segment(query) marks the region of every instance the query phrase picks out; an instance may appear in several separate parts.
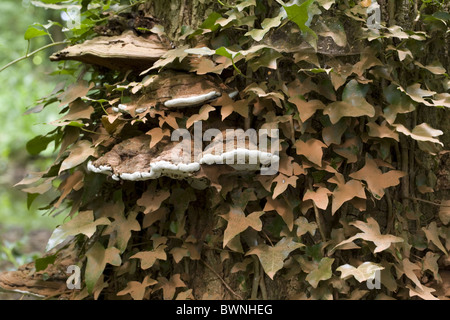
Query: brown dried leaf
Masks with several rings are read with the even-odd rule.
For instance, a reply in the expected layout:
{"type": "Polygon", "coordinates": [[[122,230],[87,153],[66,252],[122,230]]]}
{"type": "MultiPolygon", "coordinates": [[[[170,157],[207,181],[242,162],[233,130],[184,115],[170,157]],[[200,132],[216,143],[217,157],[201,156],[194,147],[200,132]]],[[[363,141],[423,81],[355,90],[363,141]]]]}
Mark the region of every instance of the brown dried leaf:
{"type": "Polygon", "coordinates": [[[60,197],[56,203],[54,205],[55,208],[58,208],[62,202],[72,190],[76,190],[75,191],[79,190],[83,187],[84,183],[83,181],[84,177],[84,173],[81,171],[75,171],[72,175],[67,178],[64,182],[62,182],[59,188],[62,192],[60,197]]]}
{"type": "Polygon", "coordinates": [[[310,190],[308,189],[303,198],[303,201],[312,200],[316,205],[319,209],[324,210],[328,207],[329,201],[328,197],[332,193],[327,188],[321,187],[316,190],[317,191],[310,190]]]}
{"type": "Polygon", "coordinates": [[[227,214],[221,215],[228,223],[224,233],[223,244],[223,249],[227,245],[229,241],[239,234],[244,231],[249,227],[250,227],[257,231],[261,231],[262,227],[262,223],[259,217],[265,213],[262,211],[254,212],[246,216],[242,209],[238,207],[232,206],[227,214]]]}
{"type": "Polygon", "coordinates": [[[389,248],[392,243],[402,242],[404,241],[402,238],[391,235],[382,235],[378,224],[376,220],[370,217],[367,219],[367,223],[361,221],[351,222],[350,225],[352,225],[364,232],[358,233],[350,238],[339,243],[335,248],[348,243],[352,242],[357,239],[361,239],[373,242],[376,247],[373,253],[377,253],[385,250],[389,248]]]}
{"type": "Polygon", "coordinates": [[[437,223],[434,221],[427,226],[429,227],[422,227],[423,232],[424,231],[429,243],[430,241],[436,246],[447,255],[448,254],[440,239],[439,238],[439,232],[437,227],[437,223]]]}
{"type": "Polygon", "coordinates": [[[342,204],[356,197],[363,199],[366,199],[366,194],[365,196],[364,188],[361,182],[356,180],[351,180],[346,183],[344,177],[340,173],[336,173],[334,177],[331,178],[327,181],[338,185],[333,191],[332,196],[332,215],[342,206],[342,204]]]}
{"type": "Polygon", "coordinates": [[[293,221],[294,217],[293,210],[284,199],[273,199],[269,196],[266,198],[267,202],[263,210],[264,212],[268,212],[273,210],[277,212],[282,218],[288,227],[291,232],[293,228],[293,221]]]}
{"type": "Polygon", "coordinates": [[[70,169],[82,163],[95,153],[95,149],[93,148],[91,143],[87,140],[80,140],[71,147],[69,156],[61,163],[61,166],[58,174],[65,170],[70,169]]]}
{"type": "Polygon", "coordinates": [[[313,100],[307,101],[301,97],[299,96],[293,96],[295,97],[291,97],[288,101],[296,105],[296,106],[298,110],[301,121],[304,122],[314,115],[317,110],[321,110],[325,109],[325,105],[319,100],[313,100]]]}
{"type": "Polygon", "coordinates": [[[288,184],[295,188],[296,186],[296,181],[298,180],[298,176],[293,175],[295,176],[287,177],[281,173],[272,181],[276,183],[275,189],[274,187],[272,198],[274,199],[288,188],[288,184]]]}
{"type": "Polygon", "coordinates": [[[189,118],[186,123],[186,128],[190,128],[194,123],[195,122],[200,121],[204,121],[208,119],[209,118],[209,114],[210,112],[215,110],[215,108],[209,105],[205,105],[200,109],[198,114],[195,114],[190,117],[189,118]]]}
{"type": "Polygon", "coordinates": [[[142,194],[142,197],[137,200],[137,205],[145,207],[144,214],[148,214],[154,212],[160,208],[162,202],[169,198],[170,196],[170,191],[166,190],[160,190],[154,191],[154,187],[150,187],[146,192],[142,194]]]}
{"type": "Polygon", "coordinates": [[[253,254],[257,255],[263,267],[265,272],[272,280],[277,271],[283,268],[283,264],[284,260],[288,257],[291,252],[305,245],[295,242],[290,238],[284,237],[274,246],[270,246],[263,244],[257,246],[248,251],[245,255],[249,255],[253,254]]]}
{"type": "Polygon", "coordinates": [[[150,148],[152,148],[166,136],[170,137],[170,131],[171,130],[167,129],[164,130],[159,127],[156,127],[152,129],[145,134],[151,136],[150,148]]]}
{"type": "Polygon", "coordinates": [[[166,280],[168,279],[164,277],[158,277],[158,283],[156,287],[155,286],[154,291],[161,289],[163,290],[163,294],[164,300],[169,300],[173,298],[175,294],[177,288],[182,288],[186,287],[185,283],[181,280],[180,274],[175,274],[170,277],[170,280],[166,280]]]}
{"type": "Polygon", "coordinates": [[[125,289],[122,290],[117,293],[118,296],[129,294],[131,295],[131,297],[135,300],[143,300],[145,293],[147,287],[154,285],[158,283],[156,280],[152,279],[148,276],[146,276],[143,281],[142,283],[137,281],[129,281],[125,289]]]}
{"type": "Polygon", "coordinates": [[[141,269],[145,270],[153,266],[157,259],[158,260],[166,260],[167,256],[165,250],[168,247],[165,245],[159,245],[157,248],[151,251],[142,251],[137,253],[130,257],[130,259],[140,259],[141,261],[141,269]]]}
{"type": "Polygon", "coordinates": [[[444,225],[448,225],[450,222],[450,200],[443,200],[441,203],[440,209],[439,212],[439,217],[442,222],[444,225]]]}
{"type": "Polygon", "coordinates": [[[295,143],[296,152],[298,155],[302,155],[306,157],[307,159],[321,167],[322,165],[322,160],[323,152],[322,148],[326,148],[327,147],[322,141],[312,138],[305,142],[301,140],[297,140],[295,143]]]}
{"type": "Polygon", "coordinates": [[[60,97],[60,101],[61,101],[59,106],[62,106],[75,100],[81,97],[84,97],[94,85],[94,83],[89,83],[85,80],[81,80],[71,85],[64,91],[63,92],[60,97]]]}
{"type": "Polygon", "coordinates": [[[371,122],[366,125],[370,128],[369,129],[368,135],[371,137],[384,138],[391,138],[397,141],[398,142],[399,141],[399,137],[398,133],[391,129],[387,126],[386,122],[384,122],[380,125],[374,122],[371,122]]]}
{"type": "Polygon", "coordinates": [[[385,195],[384,189],[389,187],[398,185],[400,182],[400,178],[406,175],[404,172],[396,170],[392,170],[388,172],[384,173],[379,169],[376,163],[373,159],[366,157],[366,162],[364,167],[358,171],[350,174],[349,176],[355,179],[359,180],[363,180],[367,182],[368,188],[377,199],[381,199],[385,195]]]}
{"type": "Polygon", "coordinates": [[[106,249],[99,242],[95,242],[94,244],[86,253],[87,260],[85,274],[85,280],[87,288],[89,293],[92,293],[93,289],[104,270],[107,264],[118,266],[122,263],[120,253],[118,249],[114,247],[110,247],[106,249]]]}
{"type": "Polygon", "coordinates": [[[294,224],[297,225],[297,236],[300,237],[308,232],[313,236],[315,235],[315,232],[318,226],[317,226],[316,222],[310,222],[304,217],[299,217],[299,218],[295,220],[294,224]]]}

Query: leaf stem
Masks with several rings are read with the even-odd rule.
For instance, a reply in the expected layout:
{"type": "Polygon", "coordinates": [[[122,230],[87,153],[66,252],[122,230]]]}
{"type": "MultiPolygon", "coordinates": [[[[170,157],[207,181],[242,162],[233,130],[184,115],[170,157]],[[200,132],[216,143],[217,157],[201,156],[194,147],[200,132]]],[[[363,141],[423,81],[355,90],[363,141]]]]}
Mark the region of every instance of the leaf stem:
{"type": "Polygon", "coordinates": [[[68,42],[64,41],[60,41],[62,42],[57,42],[49,44],[38,49],[30,53],[28,53],[28,48],[27,50],[27,54],[21,57],[10,62],[1,68],[0,67],[0,72],[17,63],[28,58],[41,51],[46,49],[57,45],[65,44],[68,42]]]}

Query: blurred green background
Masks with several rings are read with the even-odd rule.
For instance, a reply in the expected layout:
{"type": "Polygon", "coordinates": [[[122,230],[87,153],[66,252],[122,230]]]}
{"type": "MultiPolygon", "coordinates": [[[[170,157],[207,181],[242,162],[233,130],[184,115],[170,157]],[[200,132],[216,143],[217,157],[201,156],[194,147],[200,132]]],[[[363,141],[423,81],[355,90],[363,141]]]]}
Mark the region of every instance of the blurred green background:
{"type": "MultiPolygon", "coordinates": [[[[54,88],[62,79],[50,75],[57,67],[49,62],[48,56],[57,49],[52,47],[13,65],[0,73],[0,225],[0,262],[6,260],[15,265],[28,259],[20,259],[20,245],[28,241],[28,235],[35,230],[51,230],[61,223],[62,215],[55,218],[38,209],[45,204],[45,199],[37,200],[28,211],[26,194],[12,186],[20,180],[29,172],[47,170],[54,156],[52,144],[40,156],[30,156],[26,150],[26,143],[36,135],[45,134],[55,128],[47,123],[58,118],[58,110],[56,105],[52,105],[46,108],[40,113],[27,115],[23,115],[26,110],[35,106],[37,100],[50,94],[54,88]]],[[[54,10],[33,7],[30,0],[0,0],[0,68],[10,62],[26,54],[28,43],[24,38],[24,34],[28,26],[36,22],[45,24],[49,20],[57,21],[61,19],[54,10]]],[[[51,42],[47,36],[31,39],[30,52],[51,42]]]]}

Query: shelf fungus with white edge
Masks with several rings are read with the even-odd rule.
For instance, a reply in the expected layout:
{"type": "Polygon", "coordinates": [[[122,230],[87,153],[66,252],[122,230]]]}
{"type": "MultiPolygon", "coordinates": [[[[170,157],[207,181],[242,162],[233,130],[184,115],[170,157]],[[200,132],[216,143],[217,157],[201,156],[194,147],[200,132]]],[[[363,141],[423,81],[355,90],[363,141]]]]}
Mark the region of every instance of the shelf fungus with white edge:
{"type": "Polygon", "coordinates": [[[158,39],[157,35],[151,35],[147,38],[135,35],[133,31],[129,30],[118,36],[100,36],[86,41],[80,44],[73,45],[53,54],[50,58],[51,61],[72,60],[80,61],[84,63],[97,65],[109,68],[115,70],[132,70],[141,71],[150,67],[163,55],[168,51],[167,46],[158,39]]]}
{"type": "Polygon", "coordinates": [[[205,149],[199,162],[203,165],[226,164],[238,171],[246,171],[251,172],[259,170],[263,167],[267,167],[273,164],[278,164],[280,159],[277,154],[265,151],[268,148],[260,142],[259,147],[257,144],[257,139],[256,134],[253,136],[247,134],[242,130],[228,129],[230,130],[222,130],[220,134],[217,134],[210,144],[205,149]]]}
{"type": "Polygon", "coordinates": [[[3,291],[29,295],[39,298],[53,297],[57,296],[68,299],[66,295],[71,293],[75,293],[79,290],[69,292],[67,288],[67,281],[70,275],[65,272],[69,266],[77,265],[78,259],[73,245],[69,245],[68,247],[63,249],[59,248],[47,253],[46,256],[56,255],[56,261],[48,265],[45,270],[37,271],[34,261],[21,266],[15,271],[9,271],[0,273],[0,292],[3,291]]]}
{"type": "Polygon", "coordinates": [[[190,177],[200,169],[200,164],[192,160],[191,153],[184,150],[191,150],[187,143],[193,144],[187,140],[173,142],[166,138],[161,141],[154,147],[150,148],[151,137],[147,135],[143,135],[125,140],[115,146],[108,152],[98,159],[88,163],[88,170],[95,173],[109,174],[115,180],[120,180],[139,181],[143,180],[156,179],[162,176],[166,176],[175,179],[184,179],[190,177]]]}
{"type": "MultiPolygon", "coordinates": [[[[159,74],[150,76],[147,80],[143,81],[144,84],[143,93],[133,96],[131,102],[127,103],[127,108],[137,110],[145,108],[149,109],[158,105],[164,109],[175,110],[201,106],[206,103],[214,100],[226,93],[233,97],[237,96],[237,92],[222,82],[219,78],[208,75],[197,75],[193,73],[170,71],[165,71],[159,74]]],[[[118,108],[117,111],[123,111],[118,108]]]]}

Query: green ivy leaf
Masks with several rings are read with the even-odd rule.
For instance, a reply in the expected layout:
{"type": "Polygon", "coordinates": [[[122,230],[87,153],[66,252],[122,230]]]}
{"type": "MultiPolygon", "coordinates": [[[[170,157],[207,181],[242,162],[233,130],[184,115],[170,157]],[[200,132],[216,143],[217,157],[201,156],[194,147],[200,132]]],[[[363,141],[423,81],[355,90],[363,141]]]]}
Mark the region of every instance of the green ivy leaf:
{"type": "Polygon", "coordinates": [[[331,267],[335,259],[326,257],[322,258],[320,262],[318,263],[317,268],[312,271],[307,275],[306,280],[307,281],[315,288],[317,288],[319,282],[323,280],[327,280],[331,278],[332,274],[332,272],[331,267]]]}

